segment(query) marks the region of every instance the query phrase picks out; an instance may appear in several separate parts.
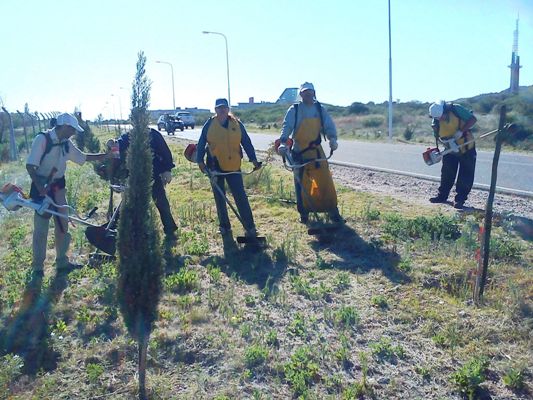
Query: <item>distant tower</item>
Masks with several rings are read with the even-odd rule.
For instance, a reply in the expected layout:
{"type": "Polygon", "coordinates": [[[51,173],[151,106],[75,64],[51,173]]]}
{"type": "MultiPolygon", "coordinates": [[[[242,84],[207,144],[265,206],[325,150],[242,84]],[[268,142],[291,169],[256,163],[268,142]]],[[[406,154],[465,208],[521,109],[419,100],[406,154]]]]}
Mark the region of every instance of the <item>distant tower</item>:
{"type": "Polygon", "coordinates": [[[509,91],[512,93],[518,93],[519,89],[519,70],[521,67],[520,62],[520,58],[518,55],[518,28],[519,18],[516,21],[516,28],[514,32],[514,37],[513,44],[511,65],[509,67],[511,71],[510,78],[510,86],[509,91]]]}

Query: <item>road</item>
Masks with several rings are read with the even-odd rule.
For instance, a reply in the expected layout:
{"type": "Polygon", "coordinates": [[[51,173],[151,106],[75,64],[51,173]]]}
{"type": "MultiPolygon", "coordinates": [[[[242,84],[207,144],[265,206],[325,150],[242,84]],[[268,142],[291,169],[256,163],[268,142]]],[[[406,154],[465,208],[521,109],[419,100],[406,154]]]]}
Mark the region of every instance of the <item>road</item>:
{"type": "MultiPolygon", "coordinates": [[[[339,148],[334,154],[331,160],[340,164],[352,164],[382,170],[386,170],[428,178],[438,179],[440,176],[441,162],[432,166],[427,166],[422,159],[422,154],[426,149],[425,145],[409,144],[394,144],[345,140],[339,140],[339,148]]],[[[533,195],[533,155],[507,152],[504,145],[501,153],[498,168],[498,175],[497,186],[500,190],[533,195]]],[[[490,183],[492,167],[493,151],[478,151],[475,179],[475,185],[479,187],[488,187],[490,183]]],[[[260,150],[266,150],[277,137],[276,135],[253,132],[249,132],[254,146],[260,150]]],[[[186,130],[182,132],[176,132],[177,137],[193,140],[198,140],[201,131],[200,127],[193,130],[186,130]]]]}

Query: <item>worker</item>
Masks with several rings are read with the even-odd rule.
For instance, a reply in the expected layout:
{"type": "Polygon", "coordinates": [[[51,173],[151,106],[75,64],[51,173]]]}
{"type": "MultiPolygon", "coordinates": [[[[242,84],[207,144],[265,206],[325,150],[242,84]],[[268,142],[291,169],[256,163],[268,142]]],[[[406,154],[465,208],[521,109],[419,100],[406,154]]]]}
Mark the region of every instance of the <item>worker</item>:
{"type": "MultiPolygon", "coordinates": [[[[87,154],[78,149],[70,138],[77,132],[82,133],[83,129],[74,115],[67,113],[61,113],[56,118],[56,125],[49,130],[38,134],[33,141],[30,153],[27,159],[26,168],[31,179],[30,197],[35,201],[41,201],[48,195],[58,206],[67,205],[65,173],[68,159],[80,165],[87,161],[99,161],[111,156],[110,153],[87,154]]],[[[65,215],[65,217],[55,217],[55,226],[56,267],[59,272],[66,272],[82,266],[70,262],[67,254],[71,238],[68,232],[68,209],[64,207],[57,207],[56,211],[65,215]]],[[[46,253],[50,214],[45,213],[41,215],[35,211],[34,218],[34,226],[32,247],[33,253],[32,268],[34,274],[43,276],[46,253]]]]}
{"type": "Polygon", "coordinates": [[[245,191],[242,177],[240,173],[243,148],[253,165],[255,170],[261,168],[261,164],[257,160],[254,147],[244,126],[231,112],[227,99],[221,97],[215,101],[215,114],[204,125],[198,142],[196,162],[203,173],[210,171],[224,173],[233,172],[237,173],[216,176],[212,182],[212,186],[219,222],[219,231],[224,240],[232,235],[225,197],[213,185],[218,186],[225,195],[225,182],[229,186],[241,218],[246,237],[251,238],[258,237],[250,205],[245,191]],[[207,160],[204,159],[207,151],[207,160]]]}
{"type": "Polygon", "coordinates": [[[442,163],[440,184],[437,195],[428,199],[432,203],[446,203],[452,188],[455,182],[456,193],[453,206],[457,209],[462,209],[473,186],[477,154],[471,129],[477,121],[473,113],[461,105],[441,101],[429,105],[429,116],[432,120],[432,127],[437,143],[442,143],[446,149],[452,150],[443,156],[442,163]]]}
{"type": "MultiPolygon", "coordinates": [[[[328,140],[330,151],[335,151],[338,147],[336,127],[325,107],[316,100],[316,92],[312,83],[306,82],[300,86],[299,93],[302,100],[288,109],[283,122],[278,150],[279,155],[285,156],[290,153],[294,162],[301,163],[314,159],[324,159],[325,155],[321,145],[322,135],[328,140]],[[292,135],[294,142],[292,149],[287,146],[287,142],[292,135]]],[[[344,222],[338,211],[336,193],[327,162],[323,161],[319,164],[323,171],[318,179],[322,192],[328,194],[320,200],[320,204],[313,204],[312,210],[304,206],[304,201],[302,197],[303,183],[305,183],[304,171],[306,167],[294,169],[294,181],[297,204],[297,209],[300,215],[300,223],[307,224],[310,211],[321,211],[323,206],[328,212],[331,220],[336,223],[344,222]]],[[[309,168],[313,168],[312,164],[309,168]]]]}

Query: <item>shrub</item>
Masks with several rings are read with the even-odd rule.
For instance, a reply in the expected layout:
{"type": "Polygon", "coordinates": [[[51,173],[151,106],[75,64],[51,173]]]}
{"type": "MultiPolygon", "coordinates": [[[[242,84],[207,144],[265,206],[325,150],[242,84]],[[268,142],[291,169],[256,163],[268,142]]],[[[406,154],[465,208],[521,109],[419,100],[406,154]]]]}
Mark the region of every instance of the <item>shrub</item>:
{"type": "Polygon", "coordinates": [[[383,125],[385,121],[384,117],[380,115],[370,115],[368,116],[363,118],[362,121],[362,125],[367,128],[374,128],[379,127],[383,125]]]}
{"type": "Polygon", "coordinates": [[[483,356],[478,358],[474,358],[470,360],[452,375],[452,383],[454,383],[462,394],[468,396],[469,399],[474,399],[479,389],[479,385],[485,381],[486,379],[485,373],[488,366],[488,362],[483,356]]]}

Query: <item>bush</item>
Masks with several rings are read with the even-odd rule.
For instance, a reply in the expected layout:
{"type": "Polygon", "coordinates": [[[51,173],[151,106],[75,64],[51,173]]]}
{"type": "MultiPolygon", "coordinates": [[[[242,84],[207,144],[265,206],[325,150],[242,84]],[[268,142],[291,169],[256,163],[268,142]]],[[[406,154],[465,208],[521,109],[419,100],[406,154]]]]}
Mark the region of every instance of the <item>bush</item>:
{"type": "Polygon", "coordinates": [[[385,121],[384,117],[380,115],[371,115],[362,119],[362,123],[364,127],[371,128],[379,127],[383,125],[385,121]]]}
{"type": "Polygon", "coordinates": [[[349,106],[349,111],[348,109],[349,114],[368,114],[369,112],[369,108],[365,105],[363,103],[355,102],[349,106]]]}
{"type": "Polygon", "coordinates": [[[411,140],[414,135],[414,127],[410,125],[407,125],[403,133],[403,137],[407,140],[411,140]]]}

